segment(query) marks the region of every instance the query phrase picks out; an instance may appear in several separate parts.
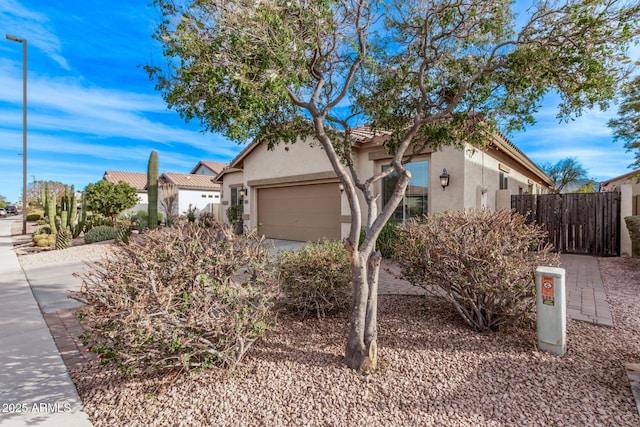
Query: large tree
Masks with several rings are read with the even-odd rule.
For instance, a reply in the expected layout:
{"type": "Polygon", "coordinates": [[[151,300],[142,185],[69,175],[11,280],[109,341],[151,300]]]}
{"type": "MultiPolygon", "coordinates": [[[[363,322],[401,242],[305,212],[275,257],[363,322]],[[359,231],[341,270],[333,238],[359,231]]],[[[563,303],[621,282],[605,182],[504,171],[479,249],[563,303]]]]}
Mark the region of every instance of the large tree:
{"type": "Polygon", "coordinates": [[[561,193],[565,189],[567,185],[587,178],[587,172],[579,161],[575,158],[570,157],[561,160],[554,164],[548,163],[541,166],[541,168],[551,179],[553,183],[552,193],[561,193]]]}
{"type": "Polygon", "coordinates": [[[139,198],[136,188],[123,181],[116,183],[101,180],[96,183],[89,184],[85,187],[84,192],[85,202],[89,210],[94,213],[98,213],[111,218],[115,221],[116,217],[125,210],[134,207],[138,202],[139,198]]]}
{"type": "Polygon", "coordinates": [[[637,76],[625,85],[621,91],[621,101],[618,113],[618,117],[609,121],[608,126],[614,130],[614,139],[620,141],[624,141],[624,147],[630,151],[635,150],[635,162],[628,166],[630,167],[640,169],[640,76],[637,76]]]}
{"type": "Polygon", "coordinates": [[[404,164],[423,149],[467,142],[482,144],[493,129],[518,129],[531,122],[544,94],[555,89],[560,95],[559,118],[567,118],[595,105],[604,105],[614,94],[623,70],[616,57],[624,54],[637,25],[639,5],[627,7],[614,0],[541,1],[530,8],[525,18],[516,22],[510,0],[410,0],[391,2],[359,0],[154,0],[164,18],[155,33],[167,60],[166,68],[147,67],[168,105],[188,120],[198,118],[206,130],[220,132],[239,143],[251,139],[271,147],[283,141],[292,143],[312,135],[320,143],[344,188],[352,220],[346,244],[351,265],[353,302],[344,360],[350,368],[365,371],[377,368],[377,293],[380,254],[375,247],[376,238],[401,199],[411,176],[404,164]],[[387,135],[385,146],[392,158],[390,166],[370,176],[361,176],[354,163],[350,134],[354,124],[369,122],[376,131],[387,135]],[[376,183],[395,172],[398,178],[391,198],[382,206],[376,183]],[[364,241],[359,241],[361,227],[365,233],[364,241]]]}

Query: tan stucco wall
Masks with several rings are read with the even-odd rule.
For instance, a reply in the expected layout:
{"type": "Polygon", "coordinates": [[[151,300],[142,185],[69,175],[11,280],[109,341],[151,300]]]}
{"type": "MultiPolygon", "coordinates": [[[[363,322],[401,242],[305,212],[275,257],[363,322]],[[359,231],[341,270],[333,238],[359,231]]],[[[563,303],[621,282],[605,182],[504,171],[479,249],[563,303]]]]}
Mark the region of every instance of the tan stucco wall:
{"type": "MultiPolygon", "coordinates": [[[[415,161],[427,159],[429,163],[429,182],[428,195],[429,211],[433,213],[448,210],[463,209],[496,208],[496,192],[499,188],[499,167],[509,170],[509,194],[518,194],[521,186],[523,194],[527,189],[531,174],[509,157],[492,149],[480,150],[467,145],[463,151],[450,147],[431,153],[427,152],[415,157],[415,161]],[[439,178],[445,167],[450,176],[450,185],[443,192],[439,178]]],[[[253,228],[257,227],[257,189],[271,186],[302,184],[306,182],[336,182],[337,189],[337,179],[328,158],[319,144],[302,141],[294,144],[280,144],[270,151],[264,145],[256,147],[242,161],[243,172],[229,172],[224,175],[221,217],[226,218],[225,212],[230,202],[231,187],[244,185],[249,191],[245,201],[245,225],[253,228]]],[[[354,167],[363,180],[380,171],[383,165],[388,165],[390,160],[381,147],[359,148],[354,167]]],[[[342,224],[341,229],[343,237],[348,236],[350,213],[346,196],[343,192],[341,207],[342,224]]],[[[366,206],[361,196],[359,200],[362,210],[362,224],[366,223],[366,206]]],[[[381,207],[381,185],[377,184],[375,190],[379,198],[378,209],[381,207]]],[[[541,193],[541,187],[534,182],[534,193],[541,193]]],[[[503,200],[510,196],[503,191],[503,200]]]]}
{"type": "Polygon", "coordinates": [[[429,167],[429,212],[434,213],[452,210],[458,210],[465,209],[466,205],[466,200],[465,187],[468,185],[465,173],[465,164],[463,152],[452,147],[445,147],[440,151],[432,152],[429,167]],[[445,168],[450,177],[448,186],[443,190],[440,184],[440,176],[443,172],[445,168]]]}
{"type": "MultiPolygon", "coordinates": [[[[318,143],[309,138],[305,141],[299,141],[294,144],[279,144],[272,150],[268,150],[266,145],[261,145],[255,148],[250,155],[244,159],[244,178],[243,183],[249,190],[248,196],[245,200],[245,214],[249,214],[249,225],[252,229],[257,227],[258,214],[257,209],[257,190],[262,187],[277,185],[295,185],[311,180],[320,180],[325,181],[335,176],[333,169],[326,155],[318,143]]],[[[339,191],[337,183],[335,191],[339,191]]]]}

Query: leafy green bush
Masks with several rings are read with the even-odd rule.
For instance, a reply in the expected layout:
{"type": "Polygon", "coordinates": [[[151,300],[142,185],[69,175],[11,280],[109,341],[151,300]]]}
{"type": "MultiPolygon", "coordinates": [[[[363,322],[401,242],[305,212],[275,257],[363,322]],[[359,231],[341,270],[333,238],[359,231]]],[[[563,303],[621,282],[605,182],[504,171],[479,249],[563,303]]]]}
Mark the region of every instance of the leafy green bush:
{"type": "Polygon", "coordinates": [[[278,261],[279,278],[284,296],[283,303],[288,309],[305,317],[309,314],[314,313],[320,318],[332,311],[342,309],[350,305],[351,279],[349,261],[343,244],[335,241],[324,240],[317,243],[308,243],[295,250],[281,252],[278,261]]]}
{"type": "Polygon", "coordinates": [[[624,219],[632,241],[632,256],[636,257],[640,256],[640,216],[628,216],[624,218],[624,219]]]}
{"type": "Polygon", "coordinates": [[[106,225],[100,225],[90,229],[84,236],[84,240],[87,244],[115,239],[116,233],[115,227],[106,225]]]}
{"type": "Polygon", "coordinates": [[[26,218],[26,221],[32,222],[39,221],[41,218],[41,214],[37,213],[33,213],[35,214],[28,214],[26,218]]]}
{"type": "Polygon", "coordinates": [[[523,216],[507,210],[495,212],[484,210],[448,212],[425,217],[423,222],[412,220],[398,230],[398,237],[395,247],[395,258],[406,280],[427,290],[440,290],[452,302],[467,324],[476,330],[497,330],[503,325],[514,324],[530,313],[535,305],[535,268],[540,265],[555,266],[559,264],[558,254],[551,253],[552,246],[541,243],[546,234],[538,225],[527,225],[523,216]]]}
{"type": "MultiPolygon", "coordinates": [[[[383,257],[388,259],[392,258],[396,239],[397,239],[397,230],[399,223],[396,218],[392,217],[383,227],[376,241],[376,247],[380,252],[383,257]]],[[[362,229],[360,235],[360,243],[364,242],[365,234],[364,228],[362,229]]]]}
{"type": "Polygon", "coordinates": [[[84,343],[106,363],[113,363],[124,373],[137,373],[149,370],[156,371],[178,368],[186,371],[216,366],[233,368],[250,348],[273,324],[274,279],[268,251],[262,240],[253,237],[235,237],[228,228],[218,227],[203,228],[192,223],[183,226],[167,227],[132,236],[128,246],[117,246],[109,258],[96,264],[92,272],[84,277],[81,291],[71,296],[87,305],[79,314],[90,325],[83,336],[84,343]]]}

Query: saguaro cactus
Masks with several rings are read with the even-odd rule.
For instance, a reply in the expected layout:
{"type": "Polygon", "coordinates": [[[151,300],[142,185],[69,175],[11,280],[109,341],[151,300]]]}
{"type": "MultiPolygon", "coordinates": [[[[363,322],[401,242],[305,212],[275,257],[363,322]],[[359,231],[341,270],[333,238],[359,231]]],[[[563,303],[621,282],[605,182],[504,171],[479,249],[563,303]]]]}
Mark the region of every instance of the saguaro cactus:
{"type": "Polygon", "coordinates": [[[49,219],[49,225],[51,229],[52,234],[57,234],[56,217],[56,203],[55,196],[48,194],[47,199],[48,199],[47,206],[47,215],[49,219]]]}
{"type": "Polygon", "coordinates": [[[157,209],[158,205],[158,153],[154,149],[151,153],[148,164],[147,180],[148,202],[148,227],[151,229],[156,229],[158,222],[158,213],[157,209]]]}
{"type": "Polygon", "coordinates": [[[83,191],[82,195],[81,206],[81,212],[79,221],[75,227],[73,227],[73,238],[77,237],[84,231],[84,227],[86,223],[86,216],[87,208],[88,208],[85,201],[85,195],[83,191]]]}

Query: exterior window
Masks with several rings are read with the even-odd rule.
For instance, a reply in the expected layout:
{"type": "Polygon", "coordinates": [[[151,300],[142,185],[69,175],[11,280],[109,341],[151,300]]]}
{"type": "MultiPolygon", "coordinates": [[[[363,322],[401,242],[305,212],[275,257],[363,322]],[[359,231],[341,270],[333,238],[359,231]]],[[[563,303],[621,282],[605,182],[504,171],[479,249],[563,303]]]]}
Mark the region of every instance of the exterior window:
{"type": "MultiPolygon", "coordinates": [[[[395,211],[393,217],[399,222],[407,221],[410,218],[424,215],[428,213],[428,160],[412,162],[406,165],[407,169],[411,172],[412,177],[408,185],[403,198],[401,202],[395,211]]],[[[397,182],[397,174],[394,172],[383,179],[382,190],[382,195],[383,203],[386,204],[390,198],[397,182]]],[[[391,166],[385,166],[386,169],[391,166]]]]}
{"type": "Polygon", "coordinates": [[[240,193],[241,187],[237,187],[235,188],[230,188],[231,194],[231,205],[242,205],[244,201],[243,197],[240,193]]]}
{"type": "Polygon", "coordinates": [[[500,171],[499,184],[499,188],[500,190],[504,190],[508,189],[508,173],[500,171]]]}
{"type": "Polygon", "coordinates": [[[528,187],[527,194],[531,195],[534,194],[533,189],[533,184],[528,184],[528,187]]]}

